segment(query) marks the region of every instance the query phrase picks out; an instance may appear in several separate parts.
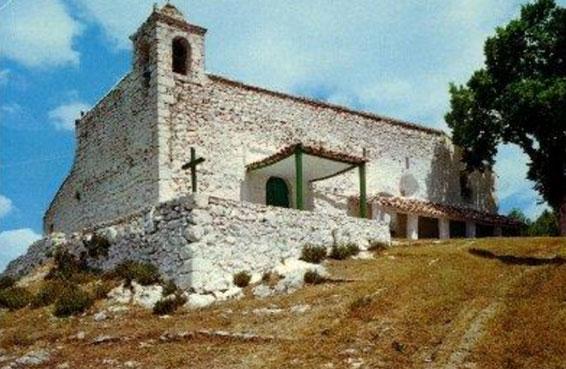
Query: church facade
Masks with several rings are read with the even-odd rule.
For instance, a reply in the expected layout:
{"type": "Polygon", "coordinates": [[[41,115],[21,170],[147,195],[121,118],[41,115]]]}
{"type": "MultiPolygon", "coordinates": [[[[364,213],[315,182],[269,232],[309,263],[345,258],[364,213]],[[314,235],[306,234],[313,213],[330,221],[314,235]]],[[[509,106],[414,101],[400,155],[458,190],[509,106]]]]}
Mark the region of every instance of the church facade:
{"type": "Polygon", "coordinates": [[[514,226],[513,222],[497,214],[493,172],[466,173],[460,161],[460,153],[444,132],[403,121],[265,89],[207,73],[205,69],[205,29],[187,22],[182,14],[171,4],[155,10],[131,38],[134,52],[132,70],[90,110],[76,121],[77,148],[73,167],[44,215],[44,232],[75,232],[146,210],[195,191],[237,203],[252,203],[340,216],[365,217],[388,223],[392,237],[411,238],[443,238],[502,234],[503,228],[514,226]],[[196,182],[190,175],[191,149],[205,161],[196,166],[196,182]]]}

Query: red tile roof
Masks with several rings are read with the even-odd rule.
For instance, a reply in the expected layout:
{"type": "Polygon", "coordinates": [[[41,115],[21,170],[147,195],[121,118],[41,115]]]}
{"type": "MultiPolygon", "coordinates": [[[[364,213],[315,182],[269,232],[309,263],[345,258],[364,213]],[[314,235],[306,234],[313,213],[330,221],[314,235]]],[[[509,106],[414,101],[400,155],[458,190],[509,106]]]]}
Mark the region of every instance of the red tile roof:
{"type": "Polygon", "coordinates": [[[446,217],[452,219],[465,221],[469,220],[484,224],[510,226],[516,227],[521,225],[522,223],[514,219],[504,216],[498,214],[481,211],[465,207],[448,205],[421,200],[399,197],[387,197],[378,195],[370,198],[367,202],[371,203],[375,203],[385,208],[392,209],[404,213],[408,213],[431,217],[446,217]]]}
{"type": "Polygon", "coordinates": [[[356,156],[335,151],[329,150],[319,146],[307,146],[300,143],[296,143],[285,147],[274,154],[259,161],[246,165],[247,172],[260,168],[271,165],[292,155],[299,148],[301,148],[302,152],[308,155],[311,155],[335,161],[356,165],[362,164],[368,161],[366,158],[356,156]]]}

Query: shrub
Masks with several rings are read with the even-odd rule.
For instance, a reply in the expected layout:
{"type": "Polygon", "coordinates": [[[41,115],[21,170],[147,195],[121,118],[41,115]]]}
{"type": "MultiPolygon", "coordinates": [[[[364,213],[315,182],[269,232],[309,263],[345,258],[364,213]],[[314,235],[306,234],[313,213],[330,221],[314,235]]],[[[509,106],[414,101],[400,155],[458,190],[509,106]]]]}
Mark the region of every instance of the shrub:
{"type": "Polygon", "coordinates": [[[12,277],[8,276],[4,276],[0,278],[0,290],[6,289],[11,287],[15,284],[16,280],[12,277]]]}
{"type": "Polygon", "coordinates": [[[45,278],[49,280],[57,279],[74,283],[86,283],[92,281],[95,277],[96,271],[88,267],[84,257],[78,258],[71,254],[65,250],[57,250],[54,255],[55,266],[51,269],[45,278]]]}
{"type": "Polygon", "coordinates": [[[66,287],[64,283],[59,279],[53,280],[45,281],[42,285],[40,289],[33,298],[31,302],[31,308],[38,308],[46,306],[53,304],[63,291],[66,287]]]}
{"type": "Polygon", "coordinates": [[[262,282],[264,282],[266,283],[271,281],[272,277],[272,273],[271,271],[267,271],[262,274],[262,282]]]}
{"type": "Polygon", "coordinates": [[[127,261],[118,265],[114,270],[113,275],[126,281],[126,285],[130,285],[133,280],[142,285],[148,285],[160,283],[161,280],[158,268],[150,263],[145,262],[127,261]]]}
{"type": "Polygon", "coordinates": [[[20,309],[26,307],[30,302],[32,298],[32,294],[26,289],[21,287],[11,287],[0,291],[0,308],[6,308],[12,311],[20,309]]]}
{"type": "Polygon", "coordinates": [[[307,284],[320,284],[324,282],[325,278],[320,275],[316,270],[308,270],[304,275],[304,282],[307,284]]]}
{"type": "Polygon", "coordinates": [[[173,313],[178,307],[178,306],[174,299],[162,299],[158,301],[157,302],[153,308],[153,314],[158,315],[165,315],[173,313]]]}
{"type": "Polygon", "coordinates": [[[359,253],[359,248],[357,245],[353,244],[342,244],[340,245],[334,245],[331,250],[330,254],[330,258],[337,260],[343,260],[351,256],[355,255],[359,253]]]}
{"type": "Polygon", "coordinates": [[[170,314],[177,310],[177,308],[181,306],[186,302],[186,298],[181,295],[177,294],[174,298],[164,298],[160,300],[154,305],[153,310],[153,314],[158,315],[165,315],[170,314]]]}
{"type": "Polygon", "coordinates": [[[162,294],[164,297],[177,293],[179,290],[178,286],[177,286],[173,280],[168,280],[167,282],[163,284],[163,290],[162,294]]]}
{"type": "Polygon", "coordinates": [[[84,291],[77,285],[68,285],[61,293],[55,303],[53,314],[58,317],[67,317],[73,315],[81,314],[91,307],[94,301],[88,293],[84,291]]]}
{"type": "Polygon", "coordinates": [[[105,280],[101,280],[103,281],[98,281],[94,285],[92,291],[92,295],[95,300],[98,300],[105,299],[110,291],[115,287],[115,283],[111,281],[105,280]]]}
{"type": "Polygon", "coordinates": [[[105,257],[108,256],[108,251],[111,245],[109,241],[104,237],[95,233],[88,241],[84,240],[83,244],[87,250],[88,256],[94,258],[98,258],[101,256],[105,257]]]}
{"type": "Polygon", "coordinates": [[[360,250],[359,246],[355,244],[351,243],[349,244],[347,244],[346,247],[348,251],[349,256],[354,256],[359,254],[360,250]]]}
{"type": "Polygon", "coordinates": [[[327,257],[327,252],[326,247],[308,244],[303,247],[300,259],[307,262],[312,263],[319,263],[327,257]]]}
{"type": "Polygon", "coordinates": [[[233,280],[234,284],[239,287],[243,288],[249,285],[250,279],[251,281],[251,276],[248,272],[244,271],[235,274],[233,280]]]}

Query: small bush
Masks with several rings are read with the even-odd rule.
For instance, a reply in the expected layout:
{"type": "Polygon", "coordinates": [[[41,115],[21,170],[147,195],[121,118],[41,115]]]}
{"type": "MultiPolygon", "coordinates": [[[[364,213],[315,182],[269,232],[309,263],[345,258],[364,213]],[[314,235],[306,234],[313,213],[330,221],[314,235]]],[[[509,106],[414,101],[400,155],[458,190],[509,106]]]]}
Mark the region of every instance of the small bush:
{"type": "Polygon", "coordinates": [[[359,248],[357,245],[353,244],[343,244],[339,245],[334,245],[331,250],[330,254],[330,258],[337,260],[342,260],[346,259],[351,256],[355,255],[359,253],[359,248]]]}
{"type": "Polygon", "coordinates": [[[167,282],[163,284],[163,290],[162,294],[164,297],[177,293],[179,290],[178,286],[177,286],[173,280],[168,280],[167,282]]]}
{"type": "Polygon", "coordinates": [[[235,274],[233,280],[234,284],[239,287],[243,288],[249,285],[250,279],[251,281],[251,276],[248,272],[244,271],[235,274]]]}
{"type": "Polygon", "coordinates": [[[158,301],[157,301],[153,308],[153,314],[158,315],[165,315],[173,313],[178,307],[178,306],[174,300],[175,299],[162,299],[158,301]]]}
{"type": "Polygon", "coordinates": [[[111,245],[109,241],[104,237],[95,233],[91,238],[91,239],[87,241],[83,241],[83,244],[87,250],[88,256],[94,258],[98,258],[102,256],[104,257],[108,256],[108,251],[111,245]]]}
{"type": "Polygon", "coordinates": [[[4,276],[0,278],[0,290],[6,289],[11,287],[15,284],[16,280],[12,277],[8,276],[4,276]]]}
{"type": "Polygon", "coordinates": [[[105,280],[101,280],[103,281],[98,281],[94,285],[92,291],[92,295],[95,300],[98,300],[105,299],[110,291],[115,287],[115,283],[111,281],[105,280]]]}
{"type": "Polygon", "coordinates": [[[55,266],[50,270],[45,279],[50,280],[58,279],[64,281],[68,281],[72,283],[79,283],[79,284],[91,282],[96,276],[96,271],[95,271],[87,266],[85,258],[78,258],[71,254],[65,250],[57,250],[54,255],[55,266]]]}
{"type": "Polygon", "coordinates": [[[346,247],[348,251],[349,256],[354,256],[359,254],[360,250],[360,249],[358,246],[358,245],[351,243],[352,244],[347,244],[346,247]]]}
{"type": "Polygon", "coordinates": [[[31,302],[31,308],[38,308],[50,305],[54,303],[66,287],[62,281],[57,279],[58,280],[53,280],[45,281],[39,290],[33,298],[31,302]]]}
{"type": "Polygon", "coordinates": [[[172,313],[175,311],[186,302],[186,298],[178,294],[173,298],[164,298],[160,300],[154,305],[153,310],[153,314],[158,315],[167,315],[172,313]]]}
{"type": "Polygon", "coordinates": [[[270,281],[271,281],[272,276],[272,272],[271,271],[267,271],[262,274],[262,278],[261,280],[266,283],[270,281]]]}
{"type": "Polygon", "coordinates": [[[319,263],[327,257],[327,252],[326,247],[308,244],[303,247],[300,259],[307,262],[312,263],[319,263]]]}
{"type": "Polygon", "coordinates": [[[117,266],[112,274],[116,277],[124,279],[128,286],[133,280],[142,285],[148,285],[157,284],[161,282],[159,271],[155,265],[146,262],[126,261],[117,266]]]}
{"type": "Polygon", "coordinates": [[[320,284],[324,282],[325,278],[320,275],[317,271],[313,270],[308,270],[304,275],[304,282],[307,284],[320,284]]]}
{"type": "Polygon", "coordinates": [[[94,301],[88,293],[84,291],[77,285],[68,285],[61,293],[55,303],[53,314],[58,317],[68,317],[68,316],[81,314],[91,307],[94,301]]]}
{"type": "Polygon", "coordinates": [[[19,287],[11,287],[0,291],[0,308],[6,308],[12,311],[20,309],[26,307],[31,301],[32,295],[27,289],[19,287]]]}

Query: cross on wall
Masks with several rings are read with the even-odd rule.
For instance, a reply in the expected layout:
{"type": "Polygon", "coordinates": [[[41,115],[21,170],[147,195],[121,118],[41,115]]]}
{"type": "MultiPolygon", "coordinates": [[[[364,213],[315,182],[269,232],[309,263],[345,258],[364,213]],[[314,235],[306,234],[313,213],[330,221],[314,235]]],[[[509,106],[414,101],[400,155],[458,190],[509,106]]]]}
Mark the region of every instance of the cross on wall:
{"type": "Polygon", "coordinates": [[[190,150],[190,161],[181,167],[183,170],[190,169],[191,173],[191,188],[193,193],[197,192],[197,166],[205,161],[205,159],[201,157],[202,158],[197,158],[195,148],[191,147],[190,150]]]}

